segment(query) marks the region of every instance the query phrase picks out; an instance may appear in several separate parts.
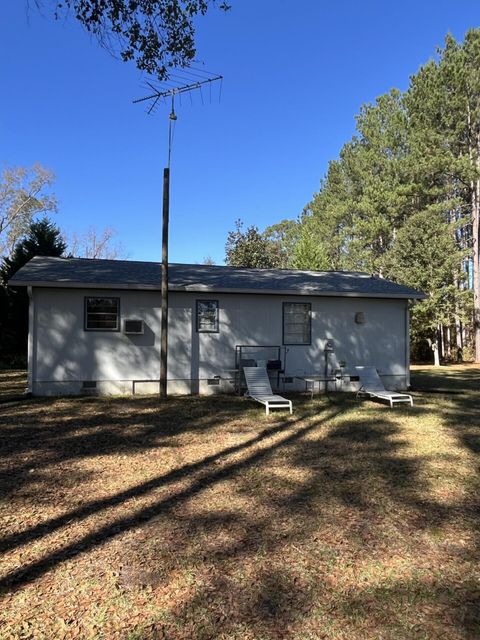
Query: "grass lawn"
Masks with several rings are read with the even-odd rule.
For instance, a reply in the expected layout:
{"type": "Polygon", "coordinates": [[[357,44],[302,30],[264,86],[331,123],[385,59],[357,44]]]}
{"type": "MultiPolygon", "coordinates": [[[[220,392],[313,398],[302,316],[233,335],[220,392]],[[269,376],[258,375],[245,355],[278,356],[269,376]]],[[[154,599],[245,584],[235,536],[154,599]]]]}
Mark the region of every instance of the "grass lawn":
{"type": "Polygon", "coordinates": [[[22,370],[10,369],[8,370],[0,370],[0,400],[4,397],[8,396],[21,395],[24,393],[27,385],[27,381],[26,372],[22,370]]]}
{"type": "Polygon", "coordinates": [[[414,370],[415,407],[389,407],[347,396],[294,397],[294,414],[276,413],[267,418],[262,406],[238,397],[177,398],[160,405],[156,398],[114,398],[34,399],[0,405],[0,637],[38,639],[236,639],[241,640],[302,639],[480,639],[480,369],[472,366],[414,370]]]}

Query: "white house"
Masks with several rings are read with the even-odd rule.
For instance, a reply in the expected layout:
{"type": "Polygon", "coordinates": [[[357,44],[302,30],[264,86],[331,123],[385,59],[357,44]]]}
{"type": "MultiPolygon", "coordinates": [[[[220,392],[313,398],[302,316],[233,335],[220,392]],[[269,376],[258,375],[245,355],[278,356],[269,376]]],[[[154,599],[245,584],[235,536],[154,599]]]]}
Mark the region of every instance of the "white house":
{"type": "MultiPolygon", "coordinates": [[[[303,388],[302,378],[310,374],[354,373],[354,365],[373,365],[378,369],[388,389],[406,389],[409,384],[409,322],[408,301],[425,297],[422,293],[381,278],[358,272],[319,272],[273,269],[253,269],[218,266],[172,264],[169,268],[169,322],[168,393],[208,393],[233,390],[237,379],[236,369],[246,361],[268,366],[274,382],[285,390],[303,388]]],[[[159,390],[160,314],[160,267],[159,263],[42,257],[36,257],[16,273],[9,285],[28,287],[30,297],[28,363],[28,390],[37,395],[75,394],[95,391],[99,393],[153,393],[159,390]]],[[[356,389],[355,382],[345,375],[331,386],[345,390],[356,389]]]]}

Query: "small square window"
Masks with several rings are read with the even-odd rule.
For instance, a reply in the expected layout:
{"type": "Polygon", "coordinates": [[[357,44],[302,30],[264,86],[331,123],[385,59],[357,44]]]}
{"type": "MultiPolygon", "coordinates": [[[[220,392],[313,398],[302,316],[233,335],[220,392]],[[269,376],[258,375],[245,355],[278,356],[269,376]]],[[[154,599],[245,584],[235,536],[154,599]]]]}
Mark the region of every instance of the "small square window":
{"type": "Polygon", "coordinates": [[[283,344],[288,345],[307,345],[311,344],[311,303],[297,303],[285,302],[283,305],[283,344]]]}
{"type": "Polygon", "coordinates": [[[120,302],[119,298],[113,297],[85,297],[85,330],[92,331],[119,331],[120,324],[119,319],[119,306],[120,302]]]}
{"type": "Polygon", "coordinates": [[[196,328],[197,332],[219,332],[219,305],[218,300],[197,300],[196,307],[196,328]]]}

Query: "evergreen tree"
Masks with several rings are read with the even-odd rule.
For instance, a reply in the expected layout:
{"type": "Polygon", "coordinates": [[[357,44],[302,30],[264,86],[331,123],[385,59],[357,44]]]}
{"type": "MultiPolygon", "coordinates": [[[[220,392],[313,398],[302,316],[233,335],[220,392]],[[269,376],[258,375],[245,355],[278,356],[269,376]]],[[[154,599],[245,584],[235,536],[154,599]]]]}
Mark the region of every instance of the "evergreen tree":
{"type": "Polygon", "coordinates": [[[228,265],[240,267],[257,268],[270,268],[281,267],[282,259],[277,245],[260,233],[257,227],[252,225],[243,231],[243,224],[241,220],[237,220],[235,230],[228,233],[225,249],[226,255],[225,260],[228,265]]]}
{"type": "MultiPolygon", "coordinates": [[[[405,233],[400,233],[404,226],[416,235],[423,231],[411,228],[412,222],[425,225],[424,233],[429,234],[428,217],[435,212],[443,221],[442,234],[449,234],[454,251],[445,256],[445,263],[451,271],[451,280],[459,295],[447,296],[457,306],[456,311],[442,316],[455,330],[458,346],[463,346],[463,319],[476,335],[476,359],[480,361],[480,102],[480,28],[468,32],[463,43],[457,43],[452,36],[447,36],[444,48],[412,77],[406,93],[394,90],[363,107],[357,119],[357,133],[341,150],[339,159],[330,163],[325,179],[301,218],[298,239],[293,250],[295,267],[310,268],[353,269],[382,274],[387,273],[398,279],[399,273],[409,282],[407,254],[405,268],[400,268],[397,236],[406,240],[405,233]],[[472,279],[474,310],[470,319],[465,317],[464,291],[472,279]]],[[[426,314],[425,333],[432,331],[426,314]]],[[[436,287],[424,282],[427,291],[435,291],[436,287]]],[[[424,304],[416,313],[417,318],[428,305],[424,304]]],[[[421,323],[415,321],[416,331],[421,323]]]]}
{"type": "Polygon", "coordinates": [[[438,354],[441,353],[441,329],[443,325],[450,326],[461,309],[462,320],[467,318],[471,308],[471,292],[459,290],[458,283],[465,277],[461,270],[462,254],[457,245],[451,224],[448,220],[448,214],[437,208],[432,207],[409,217],[397,234],[394,243],[385,260],[385,270],[387,277],[427,293],[429,298],[416,303],[413,307],[411,317],[411,336],[414,344],[426,339],[434,343],[438,354]]]}
{"type": "Polygon", "coordinates": [[[296,220],[285,219],[278,223],[267,227],[262,234],[263,238],[272,244],[278,256],[278,266],[282,268],[288,268],[292,266],[294,248],[298,240],[300,225],[296,220]]]}
{"type": "MultiPolygon", "coordinates": [[[[347,229],[351,221],[350,208],[350,195],[351,182],[347,174],[347,166],[343,156],[340,160],[330,162],[326,178],[322,181],[320,190],[302,213],[297,243],[294,248],[293,255],[293,266],[297,268],[323,270],[348,268],[346,261],[346,246],[348,242],[348,234],[347,229]]],[[[346,152],[345,146],[341,154],[346,152]]]]}
{"type": "Polygon", "coordinates": [[[435,186],[437,201],[449,202],[451,218],[458,223],[457,240],[462,248],[468,248],[472,273],[474,301],[473,325],[476,349],[476,362],[480,361],[480,162],[480,29],[473,29],[467,32],[463,43],[457,43],[451,35],[447,36],[444,48],[439,51],[438,59],[428,62],[412,80],[407,99],[412,126],[414,147],[419,180],[435,186]]]}
{"type": "Polygon", "coordinates": [[[46,217],[31,223],[26,233],[16,244],[11,255],[3,259],[0,272],[0,360],[8,360],[25,359],[28,333],[28,296],[24,287],[18,288],[7,287],[7,283],[19,269],[35,256],[62,256],[66,248],[65,243],[57,226],[46,217]]]}
{"type": "Polygon", "coordinates": [[[387,94],[378,98],[375,104],[364,106],[357,119],[357,135],[342,148],[339,161],[330,163],[328,172],[319,192],[310,204],[305,219],[307,242],[311,245],[312,234],[317,236],[318,246],[314,262],[327,262],[332,269],[344,268],[382,273],[382,259],[390,247],[397,231],[411,210],[411,186],[409,182],[408,141],[407,115],[400,91],[393,90],[387,94]]]}

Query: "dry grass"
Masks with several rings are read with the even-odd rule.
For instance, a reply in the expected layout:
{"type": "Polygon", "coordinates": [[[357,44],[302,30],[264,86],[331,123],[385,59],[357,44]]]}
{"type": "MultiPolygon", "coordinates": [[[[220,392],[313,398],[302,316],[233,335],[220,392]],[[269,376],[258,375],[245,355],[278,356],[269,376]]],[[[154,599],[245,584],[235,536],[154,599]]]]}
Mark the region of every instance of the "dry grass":
{"type": "Polygon", "coordinates": [[[0,399],[7,396],[22,395],[25,391],[27,384],[26,372],[22,370],[16,370],[13,369],[9,370],[0,370],[0,399]]]}
{"type": "Polygon", "coordinates": [[[278,639],[471,639],[480,637],[479,484],[480,427],[478,419],[480,368],[464,367],[435,372],[426,368],[415,372],[415,407],[387,407],[346,397],[294,398],[294,416],[278,413],[266,418],[260,405],[236,397],[172,399],[160,406],[156,398],[32,400],[0,406],[1,485],[0,638],[213,639],[263,640],[278,639]]]}

